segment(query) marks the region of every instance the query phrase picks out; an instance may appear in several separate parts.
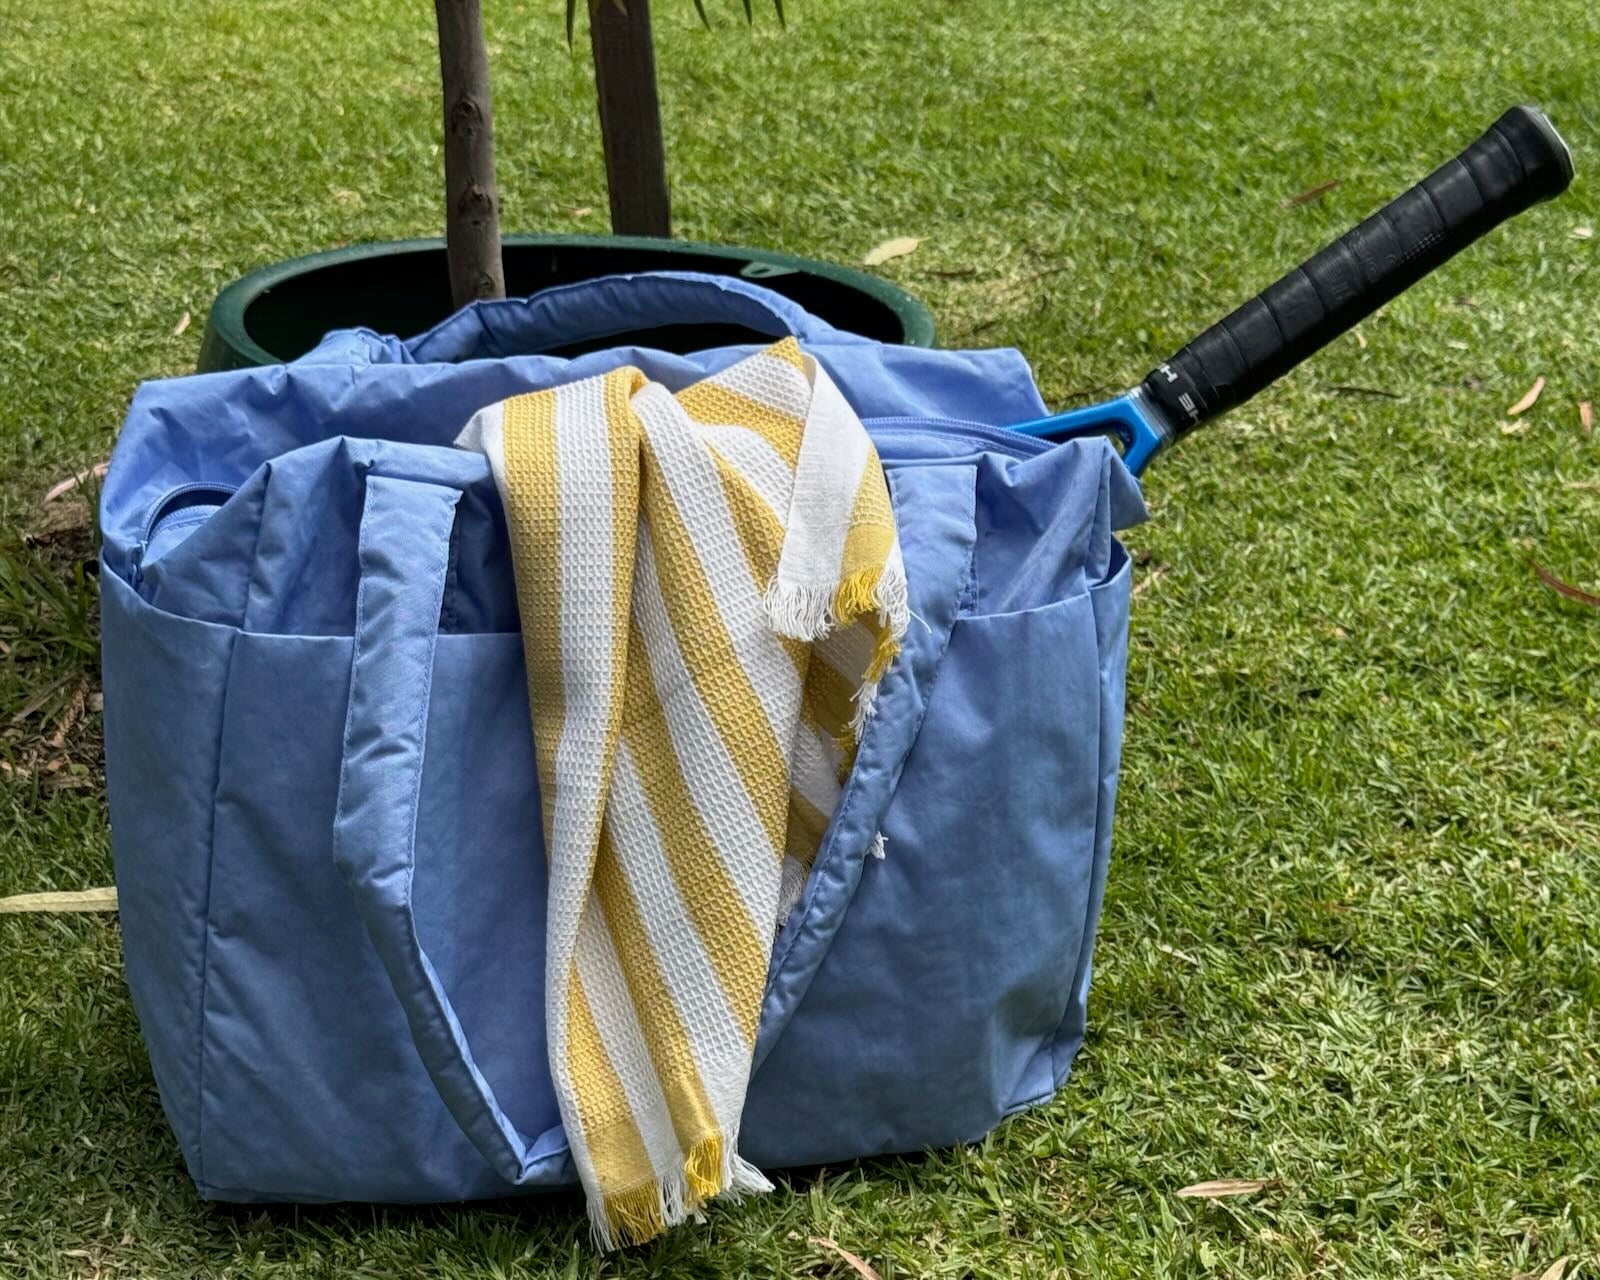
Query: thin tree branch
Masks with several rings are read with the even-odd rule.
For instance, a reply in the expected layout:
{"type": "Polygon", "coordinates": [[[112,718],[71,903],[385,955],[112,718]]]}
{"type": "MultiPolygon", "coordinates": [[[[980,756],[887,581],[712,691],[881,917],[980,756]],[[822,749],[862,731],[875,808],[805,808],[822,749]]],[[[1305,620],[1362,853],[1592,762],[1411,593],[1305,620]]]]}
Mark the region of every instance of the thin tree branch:
{"type": "Polygon", "coordinates": [[[505,297],[498,216],[489,71],[479,0],[435,0],[443,94],[447,253],[453,303],[458,308],[478,299],[505,297]]]}

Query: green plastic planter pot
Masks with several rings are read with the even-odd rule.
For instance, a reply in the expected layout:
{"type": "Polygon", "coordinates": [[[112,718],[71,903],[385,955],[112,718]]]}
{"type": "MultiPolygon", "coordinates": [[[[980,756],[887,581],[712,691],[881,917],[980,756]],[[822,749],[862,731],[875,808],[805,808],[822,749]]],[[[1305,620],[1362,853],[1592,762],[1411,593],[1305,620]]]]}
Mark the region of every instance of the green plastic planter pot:
{"type": "MultiPolygon", "coordinates": [[[[280,363],[308,352],[329,330],[359,326],[407,337],[427,331],[452,312],[443,240],[409,240],[353,246],[270,265],[229,284],[218,296],[208,318],[198,369],[205,372],[280,363]]],[[[933,346],[935,326],[927,309],[909,294],[875,277],[842,267],[770,251],[647,238],[520,235],[505,238],[503,250],[507,294],[521,297],[551,286],[617,273],[673,269],[739,276],[779,292],[831,324],[884,342],[933,346]]],[[[712,346],[761,341],[765,337],[732,325],[677,325],[606,337],[590,346],[634,344],[681,352],[712,346]]],[[[567,347],[551,354],[576,355],[587,347],[567,347]]]]}

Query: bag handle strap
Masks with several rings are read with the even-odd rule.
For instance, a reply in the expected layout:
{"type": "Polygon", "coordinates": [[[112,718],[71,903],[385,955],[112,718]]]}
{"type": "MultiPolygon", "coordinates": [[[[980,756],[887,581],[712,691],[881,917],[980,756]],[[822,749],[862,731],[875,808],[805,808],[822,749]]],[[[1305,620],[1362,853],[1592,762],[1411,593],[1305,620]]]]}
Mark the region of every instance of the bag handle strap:
{"type": "Polygon", "coordinates": [[[434,657],[460,490],[435,484],[368,474],[358,540],[359,580],[347,711],[333,837],[333,855],[407,1019],[419,1056],[452,1117],[496,1172],[512,1185],[547,1180],[567,1157],[567,1145],[559,1126],[534,1140],[522,1134],[505,1112],[478,1066],[441,980],[420,943],[412,900],[417,822],[434,657]]]}
{"type": "Polygon", "coordinates": [[[425,362],[526,355],[666,325],[731,324],[774,338],[793,336],[804,342],[840,342],[850,338],[781,294],[735,277],[692,272],[659,271],[606,276],[545,289],[529,297],[475,303],[406,345],[413,360],[425,362]]]}

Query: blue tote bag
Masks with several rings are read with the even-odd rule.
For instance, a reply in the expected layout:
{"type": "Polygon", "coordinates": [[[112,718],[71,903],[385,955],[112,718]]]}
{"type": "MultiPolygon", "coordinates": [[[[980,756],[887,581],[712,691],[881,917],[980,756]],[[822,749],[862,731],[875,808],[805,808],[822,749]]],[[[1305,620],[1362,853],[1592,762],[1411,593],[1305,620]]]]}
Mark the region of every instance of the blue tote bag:
{"type": "Polygon", "coordinates": [[[883,346],[830,328],[770,291],[730,279],[661,273],[600,280],[472,307],[406,343],[360,330],[336,334],[292,365],[148,383],[135,397],[104,487],[102,596],[107,770],[127,975],[165,1110],[200,1193],[225,1200],[457,1201],[574,1183],[548,1071],[544,995],[545,868],[520,635],[504,521],[485,459],[448,445],[474,410],[510,395],[629,363],[675,388],[749,354],[743,346],[679,356],[607,340],[669,322],[737,323],[758,340],[792,333],[822,362],[871,429],[889,473],[915,614],[798,907],[775,941],[741,1138],[747,1159],[773,1168],[972,1141],[1061,1085],[1083,1036],[1092,944],[1105,880],[1123,711],[1129,563],[1113,532],[1144,517],[1137,485],[1104,441],[1049,445],[1002,428],[1044,412],[1026,365],[1015,352],[942,352],[883,346]],[[888,856],[867,856],[879,830],[888,856]]]}

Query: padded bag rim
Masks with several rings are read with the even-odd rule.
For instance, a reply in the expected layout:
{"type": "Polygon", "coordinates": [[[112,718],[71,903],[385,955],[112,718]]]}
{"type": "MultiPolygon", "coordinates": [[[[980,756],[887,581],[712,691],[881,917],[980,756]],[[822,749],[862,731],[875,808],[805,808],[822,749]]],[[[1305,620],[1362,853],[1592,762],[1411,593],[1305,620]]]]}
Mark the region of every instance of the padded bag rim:
{"type": "Polygon", "coordinates": [[[777,338],[792,335],[803,342],[860,343],[871,341],[832,326],[776,292],[732,278],[690,272],[662,271],[616,274],[549,288],[524,298],[487,300],[462,310],[402,345],[409,361],[454,363],[477,358],[503,359],[671,324],[721,323],[738,325],[777,338]]]}

